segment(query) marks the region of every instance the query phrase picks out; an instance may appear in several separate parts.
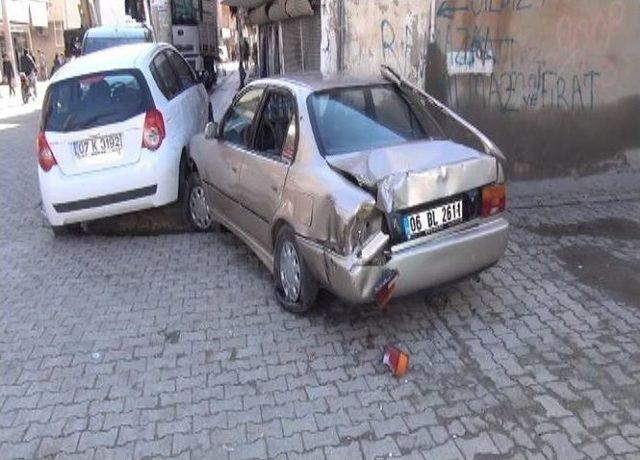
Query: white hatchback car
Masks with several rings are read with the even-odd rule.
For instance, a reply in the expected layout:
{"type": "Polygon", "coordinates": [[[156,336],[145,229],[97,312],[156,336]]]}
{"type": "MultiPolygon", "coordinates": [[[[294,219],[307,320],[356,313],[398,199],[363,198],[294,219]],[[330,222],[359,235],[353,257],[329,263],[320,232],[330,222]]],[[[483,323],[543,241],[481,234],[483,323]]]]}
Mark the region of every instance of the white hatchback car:
{"type": "Polygon", "coordinates": [[[182,198],[185,208],[185,218],[197,230],[204,230],[211,224],[210,220],[194,217],[204,215],[189,208],[194,205],[202,207],[201,185],[189,182],[188,144],[192,136],[202,131],[212,112],[206,90],[187,63],[174,48],[168,45],[144,43],[114,47],[73,60],[61,68],[51,80],[44,99],[37,142],[39,183],[44,211],[55,233],[59,233],[80,222],[164,205],[182,198]]]}

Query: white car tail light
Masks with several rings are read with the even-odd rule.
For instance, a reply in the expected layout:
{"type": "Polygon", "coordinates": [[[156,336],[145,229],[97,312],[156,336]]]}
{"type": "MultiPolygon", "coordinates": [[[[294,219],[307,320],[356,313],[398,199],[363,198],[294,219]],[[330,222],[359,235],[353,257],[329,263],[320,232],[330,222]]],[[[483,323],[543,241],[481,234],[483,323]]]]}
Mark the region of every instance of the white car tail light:
{"type": "Polygon", "coordinates": [[[156,109],[152,109],[146,112],[143,130],[142,147],[146,148],[153,151],[158,149],[161,145],[166,135],[164,121],[161,112],[156,109]]]}
{"type": "Polygon", "coordinates": [[[44,132],[39,132],[37,138],[37,152],[38,160],[39,164],[43,171],[48,172],[57,162],[55,157],[46,139],[44,132]]]}

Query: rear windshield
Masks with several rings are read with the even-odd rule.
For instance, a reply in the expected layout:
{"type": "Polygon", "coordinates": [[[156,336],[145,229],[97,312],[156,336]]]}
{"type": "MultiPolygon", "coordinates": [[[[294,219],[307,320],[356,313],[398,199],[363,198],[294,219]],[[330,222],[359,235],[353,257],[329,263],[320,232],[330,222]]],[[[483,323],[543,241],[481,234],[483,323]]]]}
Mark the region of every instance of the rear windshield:
{"type": "Polygon", "coordinates": [[[410,103],[398,90],[394,85],[381,84],[369,86],[339,88],[314,93],[309,96],[308,105],[316,139],[321,151],[325,156],[378,148],[424,139],[443,138],[443,132],[425,109],[414,103],[410,103]]]}
{"type": "Polygon", "coordinates": [[[141,30],[134,33],[129,33],[125,36],[117,36],[105,37],[95,36],[97,37],[88,36],[84,39],[82,53],[87,54],[109,48],[133,43],[141,43],[151,41],[151,36],[147,31],[141,30]]]}
{"type": "Polygon", "coordinates": [[[70,132],[123,121],[145,112],[149,108],[151,99],[148,93],[148,89],[140,72],[135,70],[124,70],[91,74],[64,80],[53,84],[49,87],[43,104],[42,123],[45,131],[70,132]]]}

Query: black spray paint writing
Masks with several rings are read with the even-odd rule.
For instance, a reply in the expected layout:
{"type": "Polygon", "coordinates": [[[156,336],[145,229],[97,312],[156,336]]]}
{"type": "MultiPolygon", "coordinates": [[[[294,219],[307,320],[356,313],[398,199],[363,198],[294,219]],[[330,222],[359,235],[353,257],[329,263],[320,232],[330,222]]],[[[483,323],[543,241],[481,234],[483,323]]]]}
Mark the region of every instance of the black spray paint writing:
{"type": "Polygon", "coordinates": [[[490,75],[455,75],[447,76],[445,83],[450,105],[456,109],[463,109],[462,94],[468,99],[480,100],[484,108],[497,107],[501,113],[517,112],[523,109],[533,109],[548,108],[573,111],[582,110],[592,110],[595,104],[597,79],[600,75],[595,69],[579,74],[564,75],[546,68],[544,62],[539,62],[536,70],[528,73],[516,70],[508,70],[494,73],[490,75]]]}
{"type": "Polygon", "coordinates": [[[456,27],[451,24],[447,24],[443,45],[444,53],[450,64],[462,64],[470,52],[476,60],[492,60],[494,65],[498,65],[505,70],[494,72],[490,75],[470,74],[445,76],[441,83],[448,94],[449,104],[458,109],[462,108],[460,101],[469,97],[479,98],[485,108],[497,107],[503,113],[516,112],[522,109],[552,108],[560,110],[592,110],[595,104],[597,94],[596,83],[601,74],[597,68],[582,67],[579,72],[569,73],[563,68],[553,68],[543,59],[529,60],[530,50],[524,47],[513,37],[498,34],[488,26],[456,27]],[[535,68],[531,71],[523,71],[520,67],[535,68]]]}
{"type": "Polygon", "coordinates": [[[529,10],[544,5],[545,0],[443,0],[439,5],[436,13],[437,17],[452,19],[457,13],[466,12],[470,12],[476,16],[483,14],[498,14],[507,11],[519,12],[529,10]]]}
{"type": "MultiPolygon", "coordinates": [[[[396,33],[392,24],[385,18],[380,23],[381,48],[384,62],[389,62],[393,65],[405,75],[407,75],[407,65],[414,67],[417,71],[417,78],[421,79],[424,77],[425,67],[424,65],[425,59],[421,59],[418,63],[411,63],[411,55],[414,47],[413,40],[410,39],[411,29],[407,23],[404,28],[404,48],[402,52],[402,61],[397,52],[398,45],[396,39],[396,33]]],[[[426,53],[426,49],[423,51],[426,53]]]]}

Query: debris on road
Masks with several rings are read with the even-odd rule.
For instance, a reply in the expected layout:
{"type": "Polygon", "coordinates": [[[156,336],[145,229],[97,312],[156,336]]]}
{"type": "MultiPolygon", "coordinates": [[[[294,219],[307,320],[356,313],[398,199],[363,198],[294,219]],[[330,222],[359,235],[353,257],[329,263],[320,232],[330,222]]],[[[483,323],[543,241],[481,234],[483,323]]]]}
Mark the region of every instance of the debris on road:
{"type": "Polygon", "coordinates": [[[409,354],[403,351],[393,344],[390,343],[386,345],[383,359],[383,363],[387,365],[392,371],[394,375],[398,377],[403,375],[407,372],[409,364],[409,354]]]}

